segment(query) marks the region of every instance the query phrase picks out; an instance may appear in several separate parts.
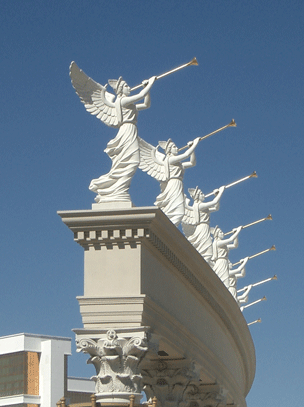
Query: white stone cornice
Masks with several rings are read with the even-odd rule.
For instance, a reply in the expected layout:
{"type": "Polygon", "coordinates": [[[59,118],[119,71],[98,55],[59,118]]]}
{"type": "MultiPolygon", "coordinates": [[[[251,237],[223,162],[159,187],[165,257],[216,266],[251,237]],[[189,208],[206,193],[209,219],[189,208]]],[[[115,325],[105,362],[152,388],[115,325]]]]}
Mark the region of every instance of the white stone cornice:
{"type": "Polygon", "coordinates": [[[105,328],[109,328],[115,326],[115,328],[137,327],[142,326],[144,305],[146,301],[146,295],[142,295],[138,296],[110,297],[77,297],[80,306],[80,310],[84,326],[88,329],[93,329],[101,326],[105,328]]]}

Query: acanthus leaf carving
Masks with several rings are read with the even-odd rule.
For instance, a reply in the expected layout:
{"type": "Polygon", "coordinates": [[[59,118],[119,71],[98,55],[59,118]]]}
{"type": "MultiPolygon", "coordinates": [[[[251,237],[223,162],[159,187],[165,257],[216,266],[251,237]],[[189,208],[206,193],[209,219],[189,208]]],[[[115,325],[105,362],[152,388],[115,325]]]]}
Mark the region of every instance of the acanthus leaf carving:
{"type": "Polygon", "coordinates": [[[194,364],[186,359],[172,360],[167,359],[156,361],[142,370],[143,374],[144,390],[148,399],[152,399],[153,395],[157,397],[158,403],[161,407],[178,407],[183,400],[184,394],[190,381],[197,378],[197,373],[194,364]]]}
{"type": "Polygon", "coordinates": [[[172,360],[174,359],[162,359],[148,365],[142,370],[143,374],[144,390],[149,400],[156,396],[159,407],[226,407],[227,391],[216,384],[210,385],[206,385],[199,381],[199,376],[197,366],[192,362],[186,359],[172,360]]]}
{"type": "Polygon", "coordinates": [[[139,396],[142,390],[142,377],[140,373],[139,366],[148,350],[149,335],[148,331],[132,336],[133,333],[128,334],[128,332],[118,336],[115,330],[111,329],[104,334],[98,335],[98,338],[83,338],[76,340],[77,350],[91,355],[87,362],[94,365],[97,374],[91,377],[95,382],[95,392],[98,394],[107,393],[133,393],[139,396]]]}

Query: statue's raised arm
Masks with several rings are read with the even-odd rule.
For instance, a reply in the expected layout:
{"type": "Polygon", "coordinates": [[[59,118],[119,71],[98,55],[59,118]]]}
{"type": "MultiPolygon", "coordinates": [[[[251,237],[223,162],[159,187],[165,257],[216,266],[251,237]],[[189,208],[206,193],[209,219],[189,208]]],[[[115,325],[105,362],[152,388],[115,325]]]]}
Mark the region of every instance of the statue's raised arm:
{"type": "Polygon", "coordinates": [[[131,202],[129,191],[131,180],[139,164],[139,147],[137,131],[137,119],[138,111],[148,108],[150,105],[150,99],[149,92],[154,82],[156,77],[153,77],[148,80],[143,82],[143,88],[138,94],[130,96],[131,90],[127,83],[120,77],[116,80],[109,80],[109,84],[114,89],[116,96],[107,91],[107,85],[103,86],[93,80],[89,77],[77,66],[75,62],[72,62],[70,68],[70,75],[72,84],[85,107],[88,112],[95,116],[108,126],[120,129],[115,138],[109,142],[105,151],[112,161],[112,166],[110,172],[92,180],[90,184],[89,189],[98,194],[95,199],[96,203],[111,202],[131,202]],[[136,104],[142,100],[144,102],[136,104]]]}

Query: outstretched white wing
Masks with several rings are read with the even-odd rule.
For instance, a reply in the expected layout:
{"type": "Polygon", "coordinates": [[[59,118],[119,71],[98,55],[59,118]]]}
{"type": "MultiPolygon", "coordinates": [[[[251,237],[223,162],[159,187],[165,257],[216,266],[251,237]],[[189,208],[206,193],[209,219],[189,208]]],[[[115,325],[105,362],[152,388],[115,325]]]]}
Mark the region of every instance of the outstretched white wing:
{"type": "Polygon", "coordinates": [[[185,199],[185,212],[184,216],[182,220],[182,228],[184,233],[186,237],[192,236],[196,228],[196,223],[193,210],[192,208],[189,204],[190,200],[186,195],[184,195],[185,199]]]}
{"type": "Polygon", "coordinates": [[[102,121],[107,125],[111,127],[119,127],[116,110],[114,102],[115,97],[116,96],[106,91],[106,86],[104,87],[90,78],[79,68],[75,62],[72,62],[70,66],[70,75],[73,87],[83,103],[87,111],[102,121]]]}
{"type": "Polygon", "coordinates": [[[159,181],[163,182],[167,180],[165,169],[165,165],[160,163],[164,162],[165,155],[161,153],[154,147],[139,137],[140,157],[140,162],[139,167],[140,169],[159,181]]]}

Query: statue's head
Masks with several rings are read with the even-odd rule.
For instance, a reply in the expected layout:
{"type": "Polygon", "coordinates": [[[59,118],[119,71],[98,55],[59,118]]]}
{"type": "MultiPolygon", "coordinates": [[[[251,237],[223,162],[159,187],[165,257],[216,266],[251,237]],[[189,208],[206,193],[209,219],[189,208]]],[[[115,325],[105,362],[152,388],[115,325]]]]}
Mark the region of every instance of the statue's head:
{"type": "Polygon", "coordinates": [[[124,81],[122,77],[119,77],[118,80],[109,80],[108,82],[118,96],[122,95],[126,95],[127,96],[130,94],[131,90],[128,84],[124,81]]]}
{"type": "Polygon", "coordinates": [[[190,195],[194,202],[195,201],[199,201],[203,202],[205,197],[205,196],[201,190],[197,187],[195,188],[189,188],[188,191],[190,195]]]}
{"type": "Polygon", "coordinates": [[[178,149],[174,142],[173,142],[170,137],[167,141],[159,141],[159,146],[165,151],[166,155],[171,155],[169,154],[177,155],[178,153],[178,149]]]}
{"type": "Polygon", "coordinates": [[[221,229],[217,226],[211,230],[212,235],[213,233],[214,239],[222,239],[224,238],[224,234],[221,229]]]}

